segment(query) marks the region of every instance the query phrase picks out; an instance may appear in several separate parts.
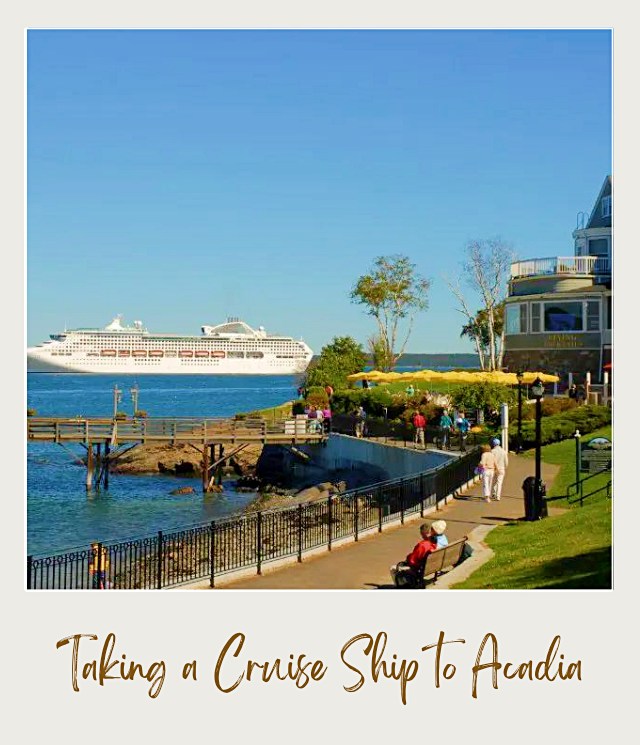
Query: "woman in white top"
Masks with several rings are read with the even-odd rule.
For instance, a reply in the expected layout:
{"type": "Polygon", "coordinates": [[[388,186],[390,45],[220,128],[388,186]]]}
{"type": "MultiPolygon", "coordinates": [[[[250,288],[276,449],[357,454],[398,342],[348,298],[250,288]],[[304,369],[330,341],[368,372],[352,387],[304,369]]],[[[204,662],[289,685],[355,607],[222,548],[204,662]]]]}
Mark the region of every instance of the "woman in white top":
{"type": "Polygon", "coordinates": [[[496,465],[494,456],[489,445],[482,445],[482,454],[479,465],[482,472],[483,495],[486,502],[490,502],[496,465]]]}

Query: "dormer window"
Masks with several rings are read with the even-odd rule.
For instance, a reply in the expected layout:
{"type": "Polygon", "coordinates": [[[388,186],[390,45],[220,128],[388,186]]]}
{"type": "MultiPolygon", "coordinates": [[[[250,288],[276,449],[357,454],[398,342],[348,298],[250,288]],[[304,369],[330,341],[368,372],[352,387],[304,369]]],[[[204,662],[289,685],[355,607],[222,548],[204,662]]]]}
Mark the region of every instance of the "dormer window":
{"type": "Polygon", "coordinates": [[[611,195],[603,197],[601,204],[602,212],[602,217],[611,217],[611,195]]]}

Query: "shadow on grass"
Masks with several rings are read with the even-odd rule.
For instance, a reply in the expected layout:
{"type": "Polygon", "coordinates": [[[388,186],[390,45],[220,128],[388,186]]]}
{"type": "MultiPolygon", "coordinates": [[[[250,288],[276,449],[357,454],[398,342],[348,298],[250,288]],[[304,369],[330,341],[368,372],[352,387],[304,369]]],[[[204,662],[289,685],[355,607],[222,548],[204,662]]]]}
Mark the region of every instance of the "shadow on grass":
{"type": "Polygon", "coordinates": [[[509,574],[508,579],[510,587],[529,587],[533,589],[611,589],[612,585],[611,568],[611,547],[604,547],[592,551],[573,556],[554,559],[549,560],[530,569],[517,570],[509,574]]]}

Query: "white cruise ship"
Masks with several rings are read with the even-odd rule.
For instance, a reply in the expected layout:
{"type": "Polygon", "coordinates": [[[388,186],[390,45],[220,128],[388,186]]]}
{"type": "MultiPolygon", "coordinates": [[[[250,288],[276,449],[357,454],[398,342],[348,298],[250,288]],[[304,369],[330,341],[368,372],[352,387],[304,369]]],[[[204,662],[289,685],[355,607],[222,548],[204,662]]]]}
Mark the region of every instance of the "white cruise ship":
{"type": "Polygon", "coordinates": [[[123,326],[121,316],[117,317],[103,329],[82,328],[50,335],[50,340],[27,350],[27,372],[72,373],[170,374],[293,374],[303,372],[311,361],[312,351],[303,341],[283,336],[268,335],[262,326],[255,330],[238,318],[229,318],[225,323],[214,326],[203,326],[201,336],[187,336],[150,333],[139,320],[132,326],[123,326]]]}

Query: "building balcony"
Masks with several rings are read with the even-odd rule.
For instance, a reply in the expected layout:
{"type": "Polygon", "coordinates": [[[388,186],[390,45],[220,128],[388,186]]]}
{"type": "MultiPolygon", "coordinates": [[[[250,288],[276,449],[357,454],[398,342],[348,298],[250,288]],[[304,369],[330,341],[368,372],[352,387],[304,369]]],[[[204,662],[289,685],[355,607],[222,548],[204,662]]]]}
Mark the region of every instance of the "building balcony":
{"type": "Polygon", "coordinates": [[[583,277],[611,276],[611,262],[609,257],[593,256],[570,256],[568,257],[559,257],[541,258],[515,262],[511,264],[511,279],[514,280],[527,278],[556,276],[583,277]]]}

